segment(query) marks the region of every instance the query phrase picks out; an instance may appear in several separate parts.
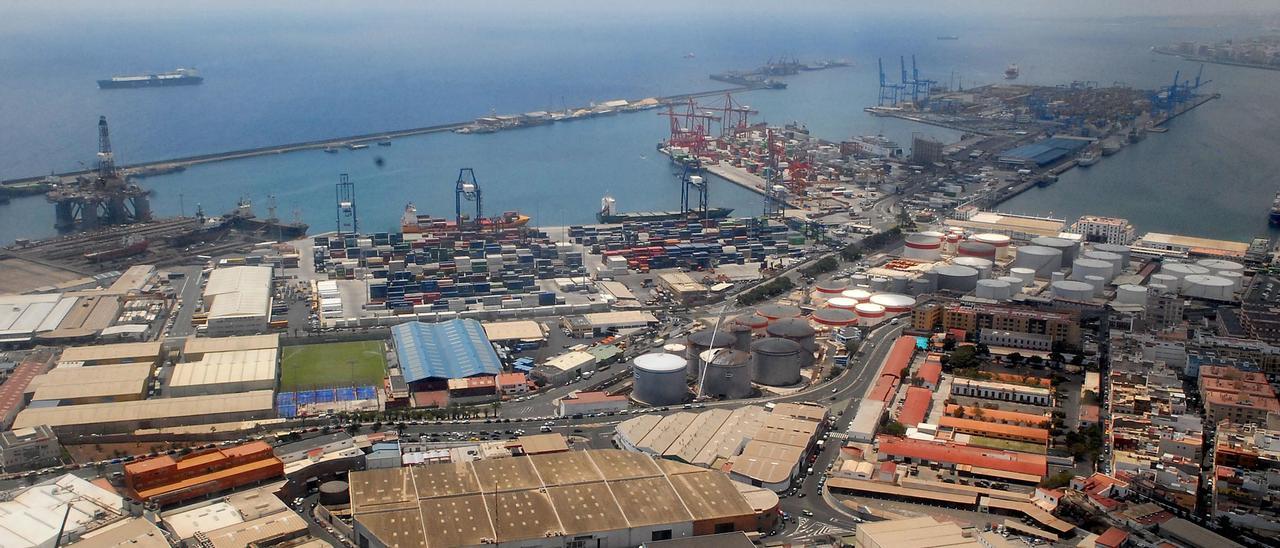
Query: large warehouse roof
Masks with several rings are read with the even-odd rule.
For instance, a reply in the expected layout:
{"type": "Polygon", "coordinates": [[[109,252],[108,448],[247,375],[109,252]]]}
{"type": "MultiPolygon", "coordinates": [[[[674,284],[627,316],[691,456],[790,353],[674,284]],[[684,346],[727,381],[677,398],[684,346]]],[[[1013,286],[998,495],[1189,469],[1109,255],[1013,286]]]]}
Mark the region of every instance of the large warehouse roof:
{"type": "Polygon", "coordinates": [[[459,378],[480,375],[496,375],[502,371],[501,363],[479,322],[467,318],[438,323],[407,322],[393,327],[392,332],[398,359],[406,381],[412,382],[433,378],[440,379],[459,378]]]}
{"type": "Polygon", "coordinates": [[[277,348],[207,353],[200,361],[194,362],[180,363],[175,366],[169,383],[172,387],[261,381],[276,378],[277,348]]]}
{"type": "Polygon", "coordinates": [[[12,428],[32,427],[43,424],[53,427],[114,423],[118,422],[167,419],[250,412],[269,413],[274,409],[274,399],[272,390],[261,390],[244,393],[157,399],[112,403],[91,404],[44,408],[29,408],[19,413],[12,428]]]}
{"type": "Polygon", "coordinates": [[[502,543],[671,523],[754,515],[754,510],[724,473],[691,468],[682,473],[663,471],[651,457],[609,449],[530,457],[523,457],[354,472],[350,476],[352,513],[372,534],[387,542],[396,538],[401,545],[445,546],[502,543]],[[495,486],[475,478],[523,470],[521,485],[501,486],[497,495],[489,494],[495,486]]]}
{"type": "Polygon", "coordinates": [[[189,337],[184,344],[183,351],[184,355],[202,354],[212,352],[221,352],[266,349],[275,349],[279,347],[279,334],[265,334],[259,335],[215,338],[189,337]]]}
{"type": "Polygon", "coordinates": [[[1087,139],[1060,137],[1053,137],[1042,141],[1018,147],[1001,153],[998,158],[1002,162],[1029,164],[1034,164],[1038,166],[1043,166],[1075,153],[1086,147],[1091,141],[1087,139]]]}
{"type": "Polygon", "coordinates": [[[60,362],[97,362],[126,360],[135,361],[158,361],[162,348],[162,342],[151,342],[129,343],[105,345],[70,347],[65,349],[59,359],[60,362]]]}
{"type": "Polygon", "coordinates": [[[42,295],[0,295],[0,340],[26,340],[38,332],[55,330],[69,312],[77,299],[63,297],[59,294],[46,294],[42,295]]]}
{"type": "Polygon", "coordinates": [[[229,317],[266,315],[270,311],[272,271],[271,267],[237,266],[226,268],[215,269],[210,273],[204,295],[207,301],[212,300],[208,315],[210,319],[229,317]]]}
{"type": "Polygon", "coordinates": [[[133,364],[107,365],[84,367],[58,367],[39,378],[39,384],[32,400],[67,400],[135,395],[139,396],[144,392],[154,366],[151,362],[133,364]]]}
{"type": "Polygon", "coordinates": [[[493,341],[525,340],[530,339],[535,340],[544,339],[545,335],[541,326],[538,322],[530,320],[521,320],[517,321],[491,322],[482,323],[484,330],[488,338],[493,341]]]}

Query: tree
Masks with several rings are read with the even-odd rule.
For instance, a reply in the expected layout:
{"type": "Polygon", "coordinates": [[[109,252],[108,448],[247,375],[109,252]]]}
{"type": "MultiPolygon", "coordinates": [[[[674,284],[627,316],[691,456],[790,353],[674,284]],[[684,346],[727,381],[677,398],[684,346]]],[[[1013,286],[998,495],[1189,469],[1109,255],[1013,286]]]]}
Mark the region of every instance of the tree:
{"type": "Polygon", "coordinates": [[[1017,365],[1023,363],[1024,357],[1018,352],[1014,352],[1006,356],[1006,359],[1012,364],[1017,365]]]}
{"type": "Polygon", "coordinates": [[[986,356],[990,355],[990,350],[988,346],[984,343],[977,343],[975,350],[978,355],[986,356]]]}
{"type": "Polygon", "coordinates": [[[953,414],[957,418],[965,418],[966,412],[964,406],[958,406],[953,414]]]}
{"type": "Polygon", "coordinates": [[[946,352],[950,352],[955,350],[957,342],[953,337],[948,336],[943,339],[942,350],[946,352]]]}
{"type": "Polygon", "coordinates": [[[1041,356],[1037,355],[1033,355],[1026,359],[1029,366],[1038,368],[1042,366],[1044,360],[1041,356]]]}
{"type": "Polygon", "coordinates": [[[1055,351],[1050,354],[1049,359],[1052,362],[1060,364],[1064,362],[1065,358],[1062,353],[1055,351]]]}
{"type": "Polygon", "coordinates": [[[1071,365],[1076,365],[1078,366],[1084,364],[1084,358],[1083,354],[1078,353],[1073,355],[1070,361],[1071,365]]]}
{"type": "Polygon", "coordinates": [[[985,416],[985,410],[980,406],[975,406],[974,410],[973,415],[975,419],[980,419],[985,416]]]}
{"type": "Polygon", "coordinates": [[[974,368],[980,365],[981,361],[977,356],[976,348],[972,346],[962,346],[957,348],[946,357],[948,358],[943,365],[949,365],[951,369],[963,369],[974,368]]]}
{"type": "Polygon", "coordinates": [[[1053,489],[1056,489],[1064,487],[1068,485],[1074,476],[1071,469],[1063,470],[1051,476],[1046,477],[1040,484],[1040,486],[1053,489]]]}
{"type": "Polygon", "coordinates": [[[906,432],[906,427],[896,420],[890,420],[883,426],[883,432],[886,434],[896,436],[905,436],[906,432]]]}
{"type": "Polygon", "coordinates": [[[840,253],[842,259],[847,262],[855,262],[862,258],[862,252],[861,247],[857,244],[849,244],[842,249],[840,253]]]}

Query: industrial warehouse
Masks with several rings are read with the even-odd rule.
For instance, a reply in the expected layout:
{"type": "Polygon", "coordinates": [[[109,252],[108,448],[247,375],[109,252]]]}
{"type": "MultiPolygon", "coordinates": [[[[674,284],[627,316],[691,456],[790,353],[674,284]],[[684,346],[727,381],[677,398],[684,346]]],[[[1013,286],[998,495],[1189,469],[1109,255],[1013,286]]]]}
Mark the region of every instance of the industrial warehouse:
{"type": "Polygon", "coordinates": [[[736,483],[721,473],[617,450],[585,451],[360,472],[351,473],[351,510],[355,520],[357,542],[363,546],[394,546],[397,538],[410,538],[429,546],[452,546],[517,543],[523,546],[562,546],[567,538],[620,546],[635,546],[662,540],[733,531],[754,531],[757,527],[757,514],[736,483]]]}

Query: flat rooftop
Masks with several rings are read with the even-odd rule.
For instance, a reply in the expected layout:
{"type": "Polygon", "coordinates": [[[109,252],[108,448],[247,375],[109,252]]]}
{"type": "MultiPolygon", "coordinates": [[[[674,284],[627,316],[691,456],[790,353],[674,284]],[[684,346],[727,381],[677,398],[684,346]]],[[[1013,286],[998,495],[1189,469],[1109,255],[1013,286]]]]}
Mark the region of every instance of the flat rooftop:
{"type": "Polygon", "coordinates": [[[515,541],[631,528],[693,520],[726,518],[755,515],[752,507],[725,474],[694,468],[673,474],[664,472],[652,458],[638,453],[607,449],[356,472],[350,474],[353,515],[379,539],[394,539],[399,546],[450,546],[515,541]]]}

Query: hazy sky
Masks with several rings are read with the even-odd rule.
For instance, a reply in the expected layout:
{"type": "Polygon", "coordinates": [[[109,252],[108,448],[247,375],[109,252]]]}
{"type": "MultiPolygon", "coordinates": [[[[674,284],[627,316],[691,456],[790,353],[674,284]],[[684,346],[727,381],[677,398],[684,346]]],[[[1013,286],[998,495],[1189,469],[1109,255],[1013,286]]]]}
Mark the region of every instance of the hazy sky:
{"type": "Polygon", "coordinates": [[[575,0],[471,0],[463,2],[413,1],[391,1],[285,0],[281,1],[235,0],[180,2],[145,0],[60,0],[56,2],[23,0],[9,0],[5,9],[23,13],[69,16],[106,13],[120,17],[155,17],[237,13],[273,15],[297,11],[356,11],[365,13],[390,12],[412,15],[484,14],[494,18],[521,17],[590,21],[595,18],[642,14],[659,15],[745,15],[778,13],[830,13],[852,16],[862,13],[895,14],[943,17],[950,15],[1091,17],[1126,16],[1231,15],[1269,13],[1280,13],[1280,0],[910,0],[906,1],[804,0],[797,2],[782,2],[778,0],[734,0],[728,1],[648,0],[640,2],[622,2],[575,0]]]}

